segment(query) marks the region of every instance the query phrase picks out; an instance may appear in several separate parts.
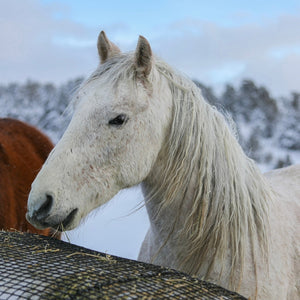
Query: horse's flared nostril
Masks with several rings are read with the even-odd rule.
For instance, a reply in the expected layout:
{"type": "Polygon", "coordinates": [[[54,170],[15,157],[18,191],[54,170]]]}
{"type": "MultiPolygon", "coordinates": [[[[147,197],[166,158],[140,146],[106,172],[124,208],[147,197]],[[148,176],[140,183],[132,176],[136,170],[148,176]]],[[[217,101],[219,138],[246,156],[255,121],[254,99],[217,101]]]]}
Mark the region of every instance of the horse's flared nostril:
{"type": "Polygon", "coordinates": [[[34,212],[34,217],[39,221],[43,220],[48,217],[53,205],[54,199],[53,201],[53,196],[49,194],[46,194],[46,198],[45,202],[41,205],[39,209],[34,212]]]}

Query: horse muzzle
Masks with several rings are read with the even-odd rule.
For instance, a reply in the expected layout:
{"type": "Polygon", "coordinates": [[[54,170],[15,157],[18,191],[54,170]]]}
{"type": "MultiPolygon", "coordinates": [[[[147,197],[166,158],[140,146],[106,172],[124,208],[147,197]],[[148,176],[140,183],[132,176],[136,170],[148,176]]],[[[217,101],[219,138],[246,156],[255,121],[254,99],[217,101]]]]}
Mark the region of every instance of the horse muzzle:
{"type": "Polygon", "coordinates": [[[53,212],[54,202],[54,197],[50,193],[45,193],[44,199],[40,199],[33,205],[29,205],[32,203],[29,197],[29,202],[28,210],[26,214],[26,218],[28,222],[38,229],[44,229],[50,227],[56,230],[62,231],[73,228],[72,224],[78,212],[78,208],[71,209],[69,212],[63,214],[61,213],[58,214],[53,212]]]}

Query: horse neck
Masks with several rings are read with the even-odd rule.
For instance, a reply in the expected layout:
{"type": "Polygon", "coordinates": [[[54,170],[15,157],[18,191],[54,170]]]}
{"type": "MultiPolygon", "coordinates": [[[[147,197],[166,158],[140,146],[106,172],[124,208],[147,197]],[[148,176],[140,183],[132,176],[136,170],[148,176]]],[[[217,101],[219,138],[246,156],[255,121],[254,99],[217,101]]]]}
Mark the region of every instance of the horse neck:
{"type": "MultiPolygon", "coordinates": [[[[182,270],[196,274],[200,271],[202,261],[208,261],[205,273],[209,274],[214,264],[218,261],[225,261],[225,256],[230,255],[233,271],[239,265],[242,269],[246,248],[250,244],[254,249],[254,244],[260,244],[263,251],[267,251],[267,230],[268,223],[267,216],[268,200],[270,196],[270,191],[257,167],[244,153],[228,127],[223,116],[206,104],[200,108],[196,106],[194,108],[200,113],[202,109],[206,110],[202,116],[197,115],[194,119],[195,123],[202,119],[202,124],[192,124],[193,128],[190,132],[178,132],[182,139],[189,138],[190,147],[194,147],[194,155],[185,158],[183,153],[189,156],[193,148],[183,150],[171,149],[170,145],[164,146],[149,176],[143,183],[147,209],[153,231],[162,238],[165,244],[172,240],[177,240],[186,245],[179,250],[187,253],[178,253],[177,257],[181,264],[185,266],[182,270]],[[169,158],[171,152],[179,152],[178,157],[169,158]],[[174,168],[170,167],[170,160],[178,165],[174,168]],[[193,136],[185,137],[188,133],[193,136]]],[[[182,140],[180,147],[188,141],[182,140]]]]}

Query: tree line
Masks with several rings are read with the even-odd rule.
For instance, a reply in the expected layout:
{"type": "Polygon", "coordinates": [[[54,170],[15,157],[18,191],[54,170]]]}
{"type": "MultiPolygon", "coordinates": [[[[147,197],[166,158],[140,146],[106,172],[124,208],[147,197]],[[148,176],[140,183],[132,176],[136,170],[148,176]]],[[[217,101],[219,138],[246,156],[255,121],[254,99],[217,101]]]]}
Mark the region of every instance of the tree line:
{"type": "MultiPolygon", "coordinates": [[[[242,81],[237,88],[227,83],[222,94],[217,97],[213,89],[195,80],[195,84],[202,89],[202,93],[205,99],[220,110],[228,112],[236,124],[239,139],[240,143],[247,155],[254,159],[265,170],[286,166],[295,163],[299,163],[300,157],[300,93],[295,92],[285,97],[274,98],[265,87],[257,85],[254,81],[248,79],[242,81]]],[[[56,143],[66,128],[71,116],[69,106],[72,95],[84,78],[77,78],[61,85],[45,84],[29,81],[23,84],[12,83],[5,85],[0,85],[0,117],[11,117],[25,121],[37,127],[46,133],[56,143]]]]}

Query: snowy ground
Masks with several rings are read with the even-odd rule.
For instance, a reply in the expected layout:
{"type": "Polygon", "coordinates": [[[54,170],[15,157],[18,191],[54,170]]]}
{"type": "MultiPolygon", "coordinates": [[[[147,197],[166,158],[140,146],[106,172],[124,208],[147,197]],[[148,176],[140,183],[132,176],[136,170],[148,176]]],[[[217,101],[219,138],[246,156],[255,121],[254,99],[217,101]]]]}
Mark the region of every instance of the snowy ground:
{"type": "Polygon", "coordinates": [[[136,211],[136,208],[143,202],[143,197],[140,186],[122,191],[104,206],[90,213],[81,225],[77,229],[70,231],[63,235],[63,240],[69,241],[74,244],[98,251],[131,259],[137,259],[140,246],[149,227],[149,222],[146,210],[144,206],[136,211]]]}

